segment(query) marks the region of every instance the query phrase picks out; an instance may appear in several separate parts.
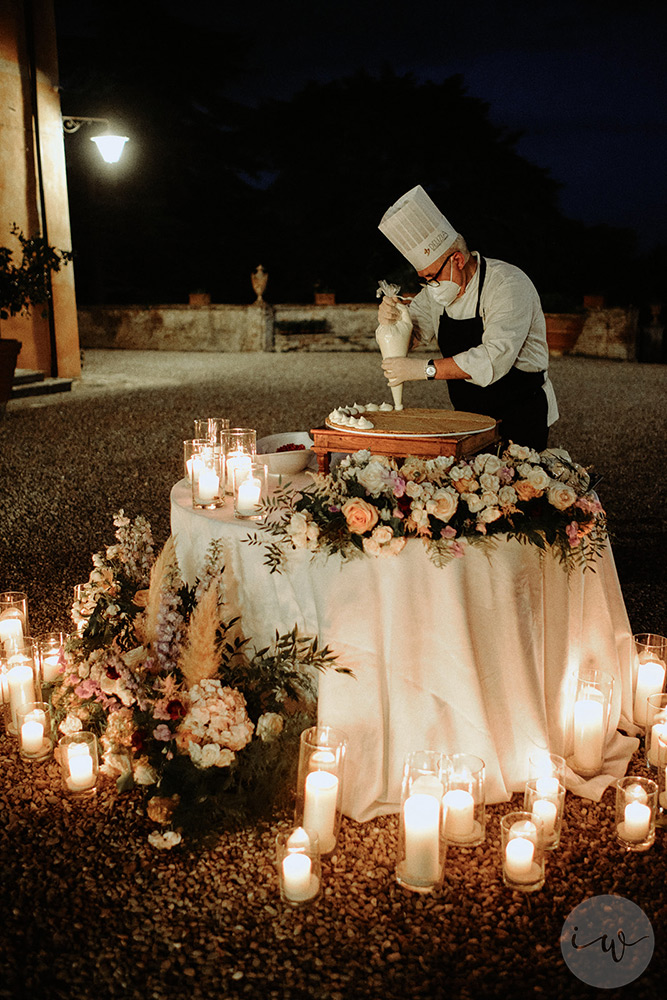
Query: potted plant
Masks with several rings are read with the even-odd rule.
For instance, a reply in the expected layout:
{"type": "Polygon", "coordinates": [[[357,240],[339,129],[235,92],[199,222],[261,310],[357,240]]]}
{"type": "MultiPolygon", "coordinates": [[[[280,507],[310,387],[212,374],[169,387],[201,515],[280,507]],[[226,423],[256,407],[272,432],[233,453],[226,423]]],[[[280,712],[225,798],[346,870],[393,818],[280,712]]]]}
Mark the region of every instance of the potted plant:
{"type": "MultiPolygon", "coordinates": [[[[14,250],[8,247],[0,247],[0,321],[19,315],[29,315],[31,308],[46,304],[51,298],[51,273],[57,271],[73,259],[72,251],[64,251],[48,245],[42,236],[26,237],[17,225],[13,224],[11,232],[18,240],[21,246],[21,259],[18,263],[14,261],[14,250]]],[[[2,417],[11,394],[17,358],[22,344],[17,340],[0,337],[0,417],[2,417]]]]}
{"type": "Polygon", "coordinates": [[[585,320],[585,310],[575,299],[568,296],[551,294],[543,296],[542,301],[546,325],[546,338],[550,353],[557,356],[567,353],[573,349],[582,331],[585,320]]]}

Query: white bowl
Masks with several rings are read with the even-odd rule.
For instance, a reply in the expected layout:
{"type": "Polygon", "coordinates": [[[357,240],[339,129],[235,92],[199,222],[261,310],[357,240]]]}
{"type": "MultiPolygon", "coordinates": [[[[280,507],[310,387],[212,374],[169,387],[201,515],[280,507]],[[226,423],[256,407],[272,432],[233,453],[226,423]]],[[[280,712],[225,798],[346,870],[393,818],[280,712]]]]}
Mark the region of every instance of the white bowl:
{"type": "Polygon", "coordinates": [[[312,450],[313,440],[307,432],[291,432],[267,436],[257,441],[257,457],[266,463],[269,473],[280,475],[294,475],[304,471],[311,463],[315,455],[312,450]],[[277,449],[286,444],[302,444],[306,446],[302,449],[278,452],[277,449]]]}

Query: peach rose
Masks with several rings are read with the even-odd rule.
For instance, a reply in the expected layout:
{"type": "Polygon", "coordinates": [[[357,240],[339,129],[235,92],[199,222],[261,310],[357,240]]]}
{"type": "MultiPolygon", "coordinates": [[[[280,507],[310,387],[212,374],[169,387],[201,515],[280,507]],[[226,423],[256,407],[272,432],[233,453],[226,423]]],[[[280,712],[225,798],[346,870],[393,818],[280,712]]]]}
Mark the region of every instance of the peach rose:
{"type": "Polygon", "coordinates": [[[378,514],[377,509],[362,499],[358,498],[354,498],[346,502],[341,509],[351,533],[356,534],[363,534],[373,528],[378,523],[378,514]]]}
{"type": "Polygon", "coordinates": [[[524,501],[528,501],[541,495],[541,491],[535,489],[535,488],[531,483],[526,480],[519,480],[514,483],[514,488],[520,500],[524,501]]]}
{"type": "Polygon", "coordinates": [[[566,484],[561,484],[550,488],[548,492],[548,497],[550,504],[560,511],[565,510],[574,504],[577,498],[577,494],[573,488],[566,484]]]}
{"type": "Polygon", "coordinates": [[[444,495],[440,496],[436,499],[427,502],[426,508],[428,512],[443,522],[448,522],[455,512],[458,506],[458,496],[453,492],[447,491],[444,495]]]}

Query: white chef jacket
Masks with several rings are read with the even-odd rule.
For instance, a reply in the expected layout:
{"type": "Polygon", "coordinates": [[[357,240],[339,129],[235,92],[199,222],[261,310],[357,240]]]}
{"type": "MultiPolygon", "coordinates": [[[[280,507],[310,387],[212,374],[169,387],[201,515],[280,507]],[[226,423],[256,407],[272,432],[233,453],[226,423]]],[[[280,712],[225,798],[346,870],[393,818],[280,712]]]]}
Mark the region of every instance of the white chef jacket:
{"type": "MultiPolygon", "coordinates": [[[[486,273],[480,300],[480,313],[484,327],[481,344],[453,356],[454,361],[469,375],[472,383],[484,387],[496,381],[507,373],[513,365],[524,371],[546,371],[544,389],[547,399],[547,422],[549,426],[557,420],[559,415],[554,389],[547,372],[549,359],[545,321],[538,293],[529,277],[517,267],[503,261],[486,258],[486,273]]],[[[436,341],[440,318],[444,311],[454,319],[474,318],[476,311],[480,270],[480,255],[474,252],[478,266],[463,295],[446,309],[436,302],[427,286],[414,298],[409,308],[411,317],[420,330],[424,342],[436,341]]]]}

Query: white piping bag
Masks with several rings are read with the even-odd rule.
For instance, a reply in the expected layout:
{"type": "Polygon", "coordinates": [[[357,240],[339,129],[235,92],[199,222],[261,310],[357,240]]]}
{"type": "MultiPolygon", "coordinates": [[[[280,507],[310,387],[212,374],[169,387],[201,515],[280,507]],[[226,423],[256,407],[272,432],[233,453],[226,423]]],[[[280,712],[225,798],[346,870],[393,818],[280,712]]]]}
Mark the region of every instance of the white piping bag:
{"type": "MultiPolygon", "coordinates": [[[[407,357],[412,333],[412,321],[409,315],[408,309],[403,302],[398,302],[397,307],[400,313],[400,319],[395,324],[379,324],[376,330],[376,340],[381,350],[382,358],[395,357],[407,357]]],[[[380,280],[376,295],[377,299],[386,296],[397,296],[400,291],[400,286],[388,284],[385,280],[380,280]]],[[[403,384],[391,387],[395,410],[403,410],[403,384]]]]}

